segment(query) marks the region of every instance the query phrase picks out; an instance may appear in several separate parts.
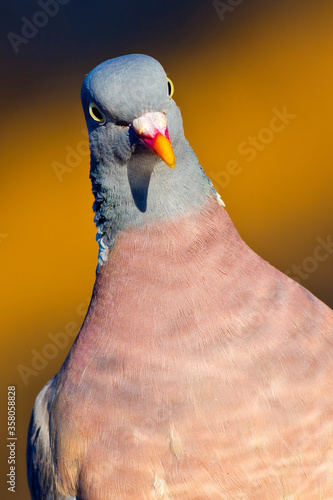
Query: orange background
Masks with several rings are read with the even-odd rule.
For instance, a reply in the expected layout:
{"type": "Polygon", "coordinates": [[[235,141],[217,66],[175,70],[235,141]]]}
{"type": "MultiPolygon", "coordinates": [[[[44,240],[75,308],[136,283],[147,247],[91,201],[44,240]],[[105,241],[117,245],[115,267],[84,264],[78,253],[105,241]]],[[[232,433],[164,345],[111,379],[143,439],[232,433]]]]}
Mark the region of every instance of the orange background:
{"type": "MultiPolygon", "coordinates": [[[[79,95],[83,76],[105,59],[132,52],[147,53],[159,59],[175,84],[175,99],[182,111],[186,135],[206,172],[215,179],[224,175],[228,161],[237,160],[242,170],[222,186],[214,181],[241,236],[255,251],[282,271],[309,261],[318,245],[317,238],[333,237],[332,218],[333,205],[332,132],[333,102],[333,4],[329,1],[256,1],[244,0],[221,20],[212,2],[186,1],[181,3],[174,0],[162,5],[152,2],[125,2],[123,6],[74,0],[59,7],[59,12],[15,54],[6,36],[8,32],[22,33],[22,15],[30,19],[40,8],[35,3],[19,1],[11,4],[1,22],[4,44],[2,50],[2,142],[0,250],[1,264],[1,399],[5,412],[7,385],[17,385],[17,469],[16,496],[21,499],[29,498],[25,467],[26,432],[34,400],[41,387],[58,371],[70,347],[44,349],[56,332],[72,333],[81,325],[93,285],[97,254],[89,176],[89,160],[85,150],[85,126],[79,95]],[[297,116],[262,149],[250,163],[237,147],[251,136],[265,136],[261,129],[268,127],[275,108],[281,110],[297,116]],[[18,371],[18,366],[32,368],[33,348],[40,354],[46,352],[50,359],[24,382],[18,371]],[[67,147],[80,151],[75,165],[58,180],[52,165],[55,161],[65,165],[67,147]]],[[[332,282],[333,254],[319,262],[302,284],[332,307],[333,303],[332,282]]],[[[1,412],[1,498],[11,498],[5,484],[7,471],[6,422],[1,412]]]]}

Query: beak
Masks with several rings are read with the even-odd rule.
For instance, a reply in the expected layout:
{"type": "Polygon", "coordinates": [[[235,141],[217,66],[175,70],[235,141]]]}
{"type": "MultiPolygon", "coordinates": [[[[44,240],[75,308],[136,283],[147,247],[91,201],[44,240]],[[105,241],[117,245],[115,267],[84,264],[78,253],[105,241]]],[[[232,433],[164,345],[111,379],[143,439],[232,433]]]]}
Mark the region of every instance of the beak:
{"type": "Polygon", "coordinates": [[[166,118],[164,114],[160,112],[150,112],[144,114],[138,118],[135,119],[132,124],[133,129],[141,144],[150,149],[157,155],[171,168],[175,168],[175,158],[169,135],[166,118]]]}

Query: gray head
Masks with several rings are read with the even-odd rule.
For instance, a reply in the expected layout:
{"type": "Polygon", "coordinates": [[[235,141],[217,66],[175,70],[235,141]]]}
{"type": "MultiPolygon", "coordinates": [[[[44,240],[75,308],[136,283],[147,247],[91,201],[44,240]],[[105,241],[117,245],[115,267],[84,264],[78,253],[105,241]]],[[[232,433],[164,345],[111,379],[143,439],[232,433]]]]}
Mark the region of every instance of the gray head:
{"type": "Polygon", "coordinates": [[[107,251],[112,245],[119,230],[141,225],[153,220],[180,216],[193,207],[203,204],[208,194],[213,191],[210,180],[206,177],[184,135],[181,115],[179,109],[172,98],[173,84],[168,78],[162,66],[154,59],[148,56],[134,54],[109,60],[99,65],[88,74],[84,80],[81,93],[82,103],[89,133],[91,157],[91,170],[90,175],[95,198],[94,209],[96,213],[95,220],[98,230],[97,238],[101,248],[100,261],[107,258],[107,251]]]}

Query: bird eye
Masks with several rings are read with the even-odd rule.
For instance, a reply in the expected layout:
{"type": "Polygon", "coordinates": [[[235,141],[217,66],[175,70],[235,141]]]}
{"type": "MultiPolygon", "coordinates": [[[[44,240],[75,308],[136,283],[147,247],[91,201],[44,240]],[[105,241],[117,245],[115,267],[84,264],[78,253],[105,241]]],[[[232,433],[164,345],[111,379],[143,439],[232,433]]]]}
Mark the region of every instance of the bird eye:
{"type": "Polygon", "coordinates": [[[106,119],[104,115],[100,110],[96,104],[91,102],[89,105],[89,113],[90,115],[93,119],[101,124],[104,124],[106,121],[106,119]]]}
{"type": "Polygon", "coordinates": [[[170,99],[171,99],[174,93],[174,85],[170,78],[167,78],[168,90],[168,94],[170,99]]]}

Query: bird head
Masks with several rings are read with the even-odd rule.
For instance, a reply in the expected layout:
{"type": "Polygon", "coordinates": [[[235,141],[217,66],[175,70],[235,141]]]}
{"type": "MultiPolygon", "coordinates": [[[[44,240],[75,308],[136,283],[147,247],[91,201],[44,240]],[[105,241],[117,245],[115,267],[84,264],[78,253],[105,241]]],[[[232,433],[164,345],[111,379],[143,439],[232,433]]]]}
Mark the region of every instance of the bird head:
{"type": "Polygon", "coordinates": [[[164,161],[171,168],[175,168],[175,157],[170,137],[168,118],[172,104],[173,84],[166,74],[162,66],[154,59],[148,56],[140,55],[130,55],[113,59],[102,63],[89,73],[84,81],[81,94],[83,107],[92,145],[98,145],[99,151],[103,158],[112,160],[112,151],[119,161],[128,162],[130,156],[142,148],[151,151],[164,161]]]}

